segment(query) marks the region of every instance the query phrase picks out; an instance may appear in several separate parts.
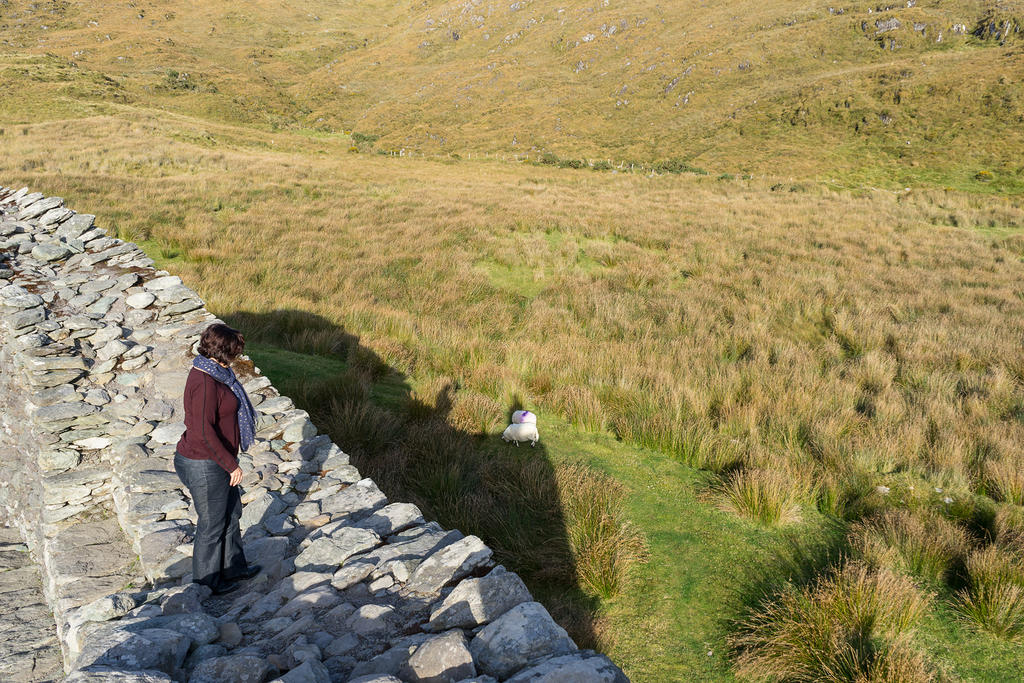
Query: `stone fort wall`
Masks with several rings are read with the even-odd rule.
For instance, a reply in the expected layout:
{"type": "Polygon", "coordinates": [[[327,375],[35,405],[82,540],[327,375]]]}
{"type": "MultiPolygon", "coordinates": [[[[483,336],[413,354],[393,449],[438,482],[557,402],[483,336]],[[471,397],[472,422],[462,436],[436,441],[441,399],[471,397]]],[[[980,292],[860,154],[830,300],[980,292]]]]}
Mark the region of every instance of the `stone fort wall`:
{"type": "Polygon", "coordinates": [[[17,526],[43,572],[45,596],[53,612],[69,681],[289,681],[407,681],[620,682],[628,679],[607,657],[579,649],[513,573],[494,563],[491,550],[480,540],[425,520],[415,505],[389,502],[373,481],[362,477],[347,456],[250,363],[236,368],[258,412],[257,443],[240,459],[244,473],[242,526],[247,557],[266,569],[234,593],[214,598],[190,579],[194,510],[172,467],[174,445],[184,429],[180,396],[199,332],[215,318],[179,278],[156,269],[138,246],[109,236],[88,216],[63,207],[63,199],[0,186],[0,509],[8,525],[17,526]]]}

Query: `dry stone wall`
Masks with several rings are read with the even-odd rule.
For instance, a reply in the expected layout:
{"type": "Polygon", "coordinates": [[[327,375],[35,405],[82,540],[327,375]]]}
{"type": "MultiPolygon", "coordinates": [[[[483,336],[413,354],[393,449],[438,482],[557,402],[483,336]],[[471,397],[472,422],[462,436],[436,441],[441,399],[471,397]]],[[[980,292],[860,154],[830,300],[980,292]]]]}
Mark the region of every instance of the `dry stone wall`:
{"type": "Polygon", "coordinates": [[[257,442],[243,457],[243,535],[247,557],[265,570],[234,593],[216,597],[190,580],[194,508],[173,471],[173,447],[184,429],[180,396],[200,331],[214,319],[198,296],[175,276],[158,270],[136,245],[107,236],[91,216],[66,209],[61,198],[0,187],[0,505],[9,524],[17,526],[43,572],[45,596],[53,612],[69,681],[303,682],[308,681],[515,681],[626,681],[624,674],[606,657],[579,649],[513,573],[493,563],[491,550],[480,540],[426,521],[414,505],[389,502],[372,480],[362,478],[345,454],[249,363],[236,368],[258,411],[257,442]]]}

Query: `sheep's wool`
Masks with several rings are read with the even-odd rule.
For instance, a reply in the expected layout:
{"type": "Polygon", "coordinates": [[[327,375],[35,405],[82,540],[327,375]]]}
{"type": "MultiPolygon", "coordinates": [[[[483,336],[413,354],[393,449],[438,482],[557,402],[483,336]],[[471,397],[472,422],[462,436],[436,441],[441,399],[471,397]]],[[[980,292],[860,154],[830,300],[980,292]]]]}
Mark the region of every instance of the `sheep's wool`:
{"type": "Polygon", "coordinates": [[[517,410],[512,415],[512,424],[537,424],[537,415],[527,410],[517,410]]]}
{"type": "Polygon", "coordinates": [[[522,423],[520,424],[512,424],[507,427],[502,436],[503,440],[507,442],[513,442],[517,445],[521,442],[529,441],[533,447],[539,440],[539,433],[535,424],[522,423]]]}

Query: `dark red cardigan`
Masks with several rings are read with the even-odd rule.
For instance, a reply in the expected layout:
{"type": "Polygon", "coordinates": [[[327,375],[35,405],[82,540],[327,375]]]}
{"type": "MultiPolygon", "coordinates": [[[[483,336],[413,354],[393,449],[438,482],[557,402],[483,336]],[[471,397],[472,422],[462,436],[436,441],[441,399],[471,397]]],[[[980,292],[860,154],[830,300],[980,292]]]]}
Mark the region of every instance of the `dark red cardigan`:
{"type": "Polygon", "coordinates": [[[188,376],[184,393],[185,431],[177,445],[177,452],[189,459],[212,459],[227,472],[233,471],[238,465],[237,459],[240,437],[237,415],[238,400],[228,387],[204,372],[193,367],[188,376]]]}

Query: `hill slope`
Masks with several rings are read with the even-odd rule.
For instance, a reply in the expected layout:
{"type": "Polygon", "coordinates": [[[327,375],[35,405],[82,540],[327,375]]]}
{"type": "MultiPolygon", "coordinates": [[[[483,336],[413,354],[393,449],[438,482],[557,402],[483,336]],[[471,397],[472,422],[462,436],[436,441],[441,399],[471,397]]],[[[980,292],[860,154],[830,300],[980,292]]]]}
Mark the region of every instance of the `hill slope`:
{"type": "MultiPolygon", "coordinates": [[[[716,172],[767,173],[892,187],[920,183],[970,188],[981,170],[986,189],[1019,187],[1024,171],[1016,153],[1024,142],[1024,2],[976,0],[830,4],[772,0],[754,5],[740,2],[660,3],[653,0],[544,0],[390,3],[270,2],[188,5],[140,0],[123,6],[106,3],[33,3],[11,0],[3,7],[4,82],[23,80],[50,84],[64,106],[46,105],[55,116],[84,101],[119,99],[202,116],[263,126],[357,131],[375,142],[378,149],[441,153],[483,152],[648,162],[675,157],[716,172]]],[[[6,120],[25,118],[32,102],[10,102],[0,94],[0,114],[6,120]]]]}

